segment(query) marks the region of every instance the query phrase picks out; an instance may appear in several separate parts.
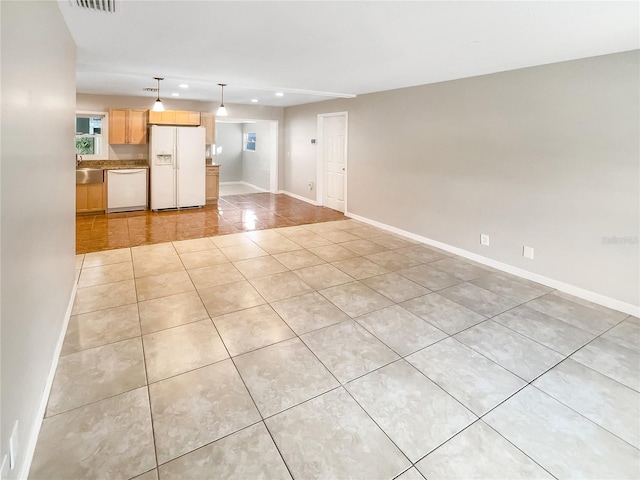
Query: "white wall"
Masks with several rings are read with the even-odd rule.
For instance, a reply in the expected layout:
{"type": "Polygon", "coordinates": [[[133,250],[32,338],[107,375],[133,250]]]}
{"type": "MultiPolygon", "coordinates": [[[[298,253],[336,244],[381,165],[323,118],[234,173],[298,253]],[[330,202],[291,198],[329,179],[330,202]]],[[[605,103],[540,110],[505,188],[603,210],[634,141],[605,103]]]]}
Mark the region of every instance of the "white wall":
{"type": "Polygon", "coordinates": [[[270,173],[272,160],[276,154],[276,140],[277,130],[275,122],[260,121],[255,123],[244,123],[243,134],[256,133],[256,151],[243,150],[242,155],[242,163],[243,167],[242,172],[243,181],[250,184],[265,190],[270,190],[270,173]]]}
{"type": "Polygon", "coordinates": [[[75,61],[76,49],[55,1],[1,1],[0,5],[2,58],[1,193],[1,438],[1,458],[7,454],[10,435],[15,422],[19,421],[17,463],[8,478],[24,477],[41,420],[48,380],[65,324],[74,283],[75,241],[75,152],[73,139],[75,130],[75,61]]]}
{"type": "Polygon", "coordinates": [[[633,51],[423,86],[364,95],[351,100],[329,101],[285,109],[285,145],[284,190],[313,199],[305,184],[315,178],[316,152],[309,139],[316,138],[316,114],[349,110],[348,205],[349,212],[632,305],[639,306],[639,162],[639,51],[633,51]],[[534,262],[521,257],[523,244],[536,248],[534,262]],[[635,243],[607,243],[608,238],[635,237],[635,243]],[[480,233],[491,235],[490,248],[479,246],[480,233]]]}
{"type": "Polygon", "coordinates": [[[220,182],[239,182],[243,180],[243,154],[242,150],[243,134],[243,123],[228,123],[216,122],[216,148],[222,147],[222,153],[213,157],[213,160],[220,165],[220,182]]]}

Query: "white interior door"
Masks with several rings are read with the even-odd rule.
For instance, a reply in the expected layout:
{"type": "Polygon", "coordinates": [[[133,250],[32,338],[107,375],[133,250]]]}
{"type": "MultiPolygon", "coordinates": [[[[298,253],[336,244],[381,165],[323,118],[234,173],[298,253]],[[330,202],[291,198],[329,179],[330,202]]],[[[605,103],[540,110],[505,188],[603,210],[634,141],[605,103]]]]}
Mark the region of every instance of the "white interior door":
{"type": "Polygon", "coordinates": [[[320,115],[321,129],[323,180],[323,199],[322,204],[330,208],[343,212],[345,211],[346,174],[347,122],[347,114],[345,113],[326,115],[320,115]]]}

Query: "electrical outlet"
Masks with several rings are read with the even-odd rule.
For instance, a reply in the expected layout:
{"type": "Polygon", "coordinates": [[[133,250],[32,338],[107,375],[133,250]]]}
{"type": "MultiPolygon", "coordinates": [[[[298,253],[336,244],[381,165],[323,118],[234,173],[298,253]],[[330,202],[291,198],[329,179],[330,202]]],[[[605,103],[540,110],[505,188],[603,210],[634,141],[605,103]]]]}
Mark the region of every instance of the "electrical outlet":
{"type": "Polygon", "coordinates": [[[523,257],[533,260],[534,258],[534,250],[532,247],[524,246],[523,247],[523,257]]]}
{"type": "Polygon", "coordinates": [[[313,182],[309,182],[308,184],[308,188],[311,192],[312,191],[314,186],[313,182]]]}
{"type": "Polygon", "coordinates": [[[480,241],[481,245],[488,246],[490,245],[490,241],[489,236],[490,235],[482,234],[480,236],[480,241]]]}

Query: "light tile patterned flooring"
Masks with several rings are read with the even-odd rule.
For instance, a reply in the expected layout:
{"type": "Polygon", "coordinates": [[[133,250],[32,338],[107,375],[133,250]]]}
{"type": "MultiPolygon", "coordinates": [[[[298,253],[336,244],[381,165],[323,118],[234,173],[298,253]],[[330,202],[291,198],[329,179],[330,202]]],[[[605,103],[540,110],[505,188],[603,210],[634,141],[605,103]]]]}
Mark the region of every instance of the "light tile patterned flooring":
{"type": "Polygon", "coordinates": [[[33,479],[118,478],[159,479],[398,478],[640,478],[640,320],[490,269],[351,220],[344,220],[91,253],[78,256],[79,288],[31,470],[33,479]]]}

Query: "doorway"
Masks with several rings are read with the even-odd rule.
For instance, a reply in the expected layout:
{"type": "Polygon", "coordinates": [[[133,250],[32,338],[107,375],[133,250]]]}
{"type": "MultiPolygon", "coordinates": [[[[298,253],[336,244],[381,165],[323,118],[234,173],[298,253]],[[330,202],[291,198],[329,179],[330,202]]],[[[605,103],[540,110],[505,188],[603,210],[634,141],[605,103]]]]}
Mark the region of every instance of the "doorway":
{"type": "Polygon", "coordinates": [[[275,193],[278,189],[278,121],[268,120],[236,119],[216,119],[216,143],[213,152],[213,161],[220,165],[220,196],[260,192],[268,192],[275,193]]]}
{"type": "Polygon", "coordinates": [[[317,118],[318,127],[318,157],[317,161],[318,169],[318,185],[316,203],[323,206],[345,213],[347,200],[347,169],[348,135],[348,112],[334,112],[336,113],[319,114],[317,118]]]}

